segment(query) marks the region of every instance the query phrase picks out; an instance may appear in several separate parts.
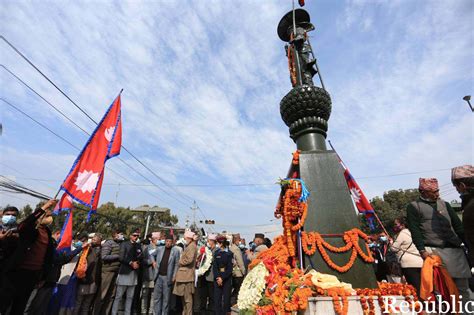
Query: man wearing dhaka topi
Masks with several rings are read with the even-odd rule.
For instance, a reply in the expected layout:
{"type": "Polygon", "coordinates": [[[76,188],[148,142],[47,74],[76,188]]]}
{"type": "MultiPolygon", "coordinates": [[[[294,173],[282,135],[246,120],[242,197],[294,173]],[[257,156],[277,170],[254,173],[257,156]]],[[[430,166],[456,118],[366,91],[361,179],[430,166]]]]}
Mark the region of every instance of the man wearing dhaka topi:
{"type": "Polygon", "coordinates": [[[456,284],[464,303],[469,302],[468,280],[471,276],[469,266],[465,255],[461,245],[463,243],[464,233],[461,221],[450,205],[439,197],[439,188],[437,178],[419,178],[419,186],[420,198],[407,206],[407,219],[408,227],[412,235],[413,242],[418,250],[422,258],[425,259],[432,254],[439,256],[456,284]]]}

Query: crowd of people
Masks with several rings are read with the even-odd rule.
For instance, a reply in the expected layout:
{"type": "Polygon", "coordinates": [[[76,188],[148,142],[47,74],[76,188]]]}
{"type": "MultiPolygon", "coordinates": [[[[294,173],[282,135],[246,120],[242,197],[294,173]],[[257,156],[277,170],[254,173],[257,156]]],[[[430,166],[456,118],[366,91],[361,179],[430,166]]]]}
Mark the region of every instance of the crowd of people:
{"type": "MultiPolygon", "coordinates": [[[[256,234],[254,240],[248,244],[237,234],[224,233],[201,236],[187,229],[179,241],[174,235],[161,232],[150,233],[140,240],[140,231],[136,230],[126,236],[122,230],[117,230],[107,239],[99,233],[81,233],[75,236],[70,248],[58,249],[59,231],[50,231],[49,227],[53,220],[51,210],[57,201],[51,199],[18,224],[16,220],[20,212],[14,207],[3,208],[0,232],[0,314],[175,314],[228,314],[236,303],[238,294],[250,262],[261,252],[272,246],[271,241],[262,234],[256,234]]],[[[369,247],[375,258],[375,273],[378,281],[400,282],[405,281],[420,291],[423,261],[432,255],[440,256],[465,302],[470,299],[469,284],[472,280],[471,269],[474,264],[474,250],[468,251],[474,244],[474,167],[462,166],[452,170],[452,180],[462,199],[463,220],[461,220],[449,204],[440,198],[438,182],[433,178],[421,178],[419,184],[420,197],[407,205],[406,216],[394,220],[394,238],[384,233],[371,236],[369,247]]]]}
{"type": "Polygon", "coordinates": [[[2,212],[2,223],[0,230],[0,314],[149,314],[227,314],[236,303],[239,290],[247,271],[248,264],[260,252],[271,246],[271,241],[262,234],[256,234],[254,241],[248,244],[237,234],[210,234],[205,236],[186,230],[182,238],[178,239],[172,234],[161,232],[150,233],[140,240],[141,235],[138,229],[126,236],[122,230],[117,230],[107,239],[99,233],[80,233],[75,236],[69,249],[57,249],[61,231],[50,231],[49,227],[53,220],[51,211],[56,201],[51,199],[18,224],[19,209],[7,206],[2,212]]]}
{"type": "Polygon", "coordinates": [[[474,168],[470,165],[453,168],[452,173],[452,183],[460,194],[462,215],[462,221],[449,203],[440,198],[437,178],[420,178],[419,185],[420,197],[406,206],[406,216],[402,216],[394,221],[393,227],[394,237],[392,238],[385,233],[371,236],[369,246],[375,258],[374,265],[377,281],[398,282],[405,281],[414,286],[418,293],[423,280],[422,269],[425,260],[432,255],[439,256],[448,273],[454,282],[464,303],[474,299],[474,282],[472,277],[474,270],[474,168]]]}

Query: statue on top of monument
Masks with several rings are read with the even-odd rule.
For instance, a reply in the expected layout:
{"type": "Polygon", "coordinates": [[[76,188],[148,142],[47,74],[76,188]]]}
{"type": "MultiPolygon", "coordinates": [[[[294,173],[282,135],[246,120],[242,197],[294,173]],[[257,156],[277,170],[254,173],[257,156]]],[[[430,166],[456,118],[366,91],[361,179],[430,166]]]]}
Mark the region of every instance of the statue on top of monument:
{"type": "Polygon", "coordinates": [[[297,144],[298,150],[326,150],[325,140],[328,127],[328,121],[331,111],[331,100],[329,95],[325,89],[317,63],[307,33],[316,28],[310,22],[310,17],[307,11],[300,9],[289,11],[280,21],[277,30],[278,35],[282,41],[286,42],[285,49],[288,59],[290,77],[293,89],[280,101],[280,112],[283,120],[289,128],[290,136],[297,144]],[[314,85],[313,76],[317,73],[322,87],[314,85]]]}
{"type": "Polygon", "coordinates": [[[278,33],[281,39],[289,43],[289,45],[285,45],[286,54],[289,59],[290,75],[293,86],[300,85],[313,85],[312,77],[317,73],[316,62],[311,46],[308,40],[307,32],[314,30],[315,28],[310,22],[309,14],[304,9],[297,9],[295,12],[295,17],[293,21],[293,12],[290,12],[285,15],[280,22],[278,28],[278,33]]]}

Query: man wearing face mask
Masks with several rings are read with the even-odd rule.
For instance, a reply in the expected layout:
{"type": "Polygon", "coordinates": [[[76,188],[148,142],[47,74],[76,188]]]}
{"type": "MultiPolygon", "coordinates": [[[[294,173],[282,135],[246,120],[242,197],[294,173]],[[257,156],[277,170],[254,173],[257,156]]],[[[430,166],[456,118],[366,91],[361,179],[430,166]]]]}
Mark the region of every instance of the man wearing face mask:
{"type": "Polygon", "coordinates": [[[412,236],[413,242],[418,250],[422,258],[425,259],[432,254],[436,255],[440,257],[457,286],[460,294],[465,302],[469,301],[468,284],[468,280],[471,276],[468,263],[461,245],[464,232],[462,223],[450,204],[439,198],[439,188],[437,178],[420,178],[419,183],[420,198],[407,206],[407,223],[412,236]]]}
{"type": "Polygon", "coordinates": [[[254,239],[255,248],[254,250],[250,250],[250,249],[246,251],[247,258],[251,261],[255,259],[258,255],[259,253],[268,249],[268,248],[264,243],[265,238],[264,234],[260,233],[256,233],[254,239]]]}
{"type": "Polygon", "coordinates": [[[54,251],[54,242],[51,236],[51,232],[48,227],[53,221],[50,209],[56,204],[57,200],[49,200],[42,206],[35,211],[19,224],[18,229],[19,237],[18,242],[18,246],[2,267],[4,274],[0,290],[0,313],[4,313],[11,304],[11,315],[23,314],[25,308],[29,297],[35,285],[47,275],[53,265],[54,251]]]}
{"type": "Polygon", "coordinates": [[[157,267],[154,279],[155,283],[153,295],[154,313],[155,315],[168,314],[169,310],[169,302],[171,294],[171,289],[178,267],[180,256],[179,250],[173,246],[173,235],[166,235],[165,246],[159,247],[158,250],[153,253],[153,258],[157,267]]]}
{"type": "MultiPolygon", "coordinates": [[[[3,270],[3,264],[6,260],[14,251],[17,245],[18,239],[18,235],[16,218],[17,218],[19,211],[16,207],[6,207],[2,213],[2,222],[0,225],[0,270],[3,270]]],[[[1,274],[0,277],[1,280],[1,274]]]]}
{"type": "Polygon", "coordinates": [[[214,253],[217,250],[216,243],[217,234],[209,234],[207,237],[207,242],[206,246],[212,253],[211,257],[207,257],[204,252],[201,257],[201,263],[204,264],[205,260],[210,260],[211,262],[210,266],[198,280],[198,292],[197,294],[199,299],[197,304],[199,304],[195,311],[200,314],[214,314],[214,278],[212,270],[213,258],[214,253]]]}
{"type": "Polygon", "coordinates": [[[107,240],[102,246],[101,251],[102,264],[101,285],[100,290],[101,288],[100,296],[96,297],[101,301],[95,306],[95,314],[105,315],[110,313],[115,294],[116,287],[115,285],[120,265],[119,257],[120,251],[120,245],[124,240],[124,235],[121,229],[116,229],[112,235],[112,239],[107,240]]]}

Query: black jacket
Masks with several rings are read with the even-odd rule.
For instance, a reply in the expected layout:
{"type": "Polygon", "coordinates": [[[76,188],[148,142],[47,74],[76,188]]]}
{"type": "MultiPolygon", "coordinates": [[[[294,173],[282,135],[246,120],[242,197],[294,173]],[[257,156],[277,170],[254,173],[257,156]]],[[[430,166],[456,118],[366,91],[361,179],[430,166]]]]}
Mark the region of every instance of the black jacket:
{"type": "Polygon", "coordinates": [[[474,267],[474,193],[471,193],[461,196],[462,201],[463,219],[462,224],[463,222],[466,243],[469,248],[469,256],[471,267],[474,267]]]}
{"type": "Polygon", "coordinates": [[[128,274],[135,269],[130,266],[131,262],[135,261],[142,262],[143,258],[143,253],[141,247],[139,243],[133,243],[129,241],[121,242],[120,248],[120,252],[119,257],[120,265],[119,274],[128,274]]]}
{"type": "Polygon", "coordinates": [[[233,269],[233,256],[232,252],[219,249],[214,252],[214,257],[212,267],[213,268],[214,282],[220,276],[224,281],[231,278],[233,269]]]}

